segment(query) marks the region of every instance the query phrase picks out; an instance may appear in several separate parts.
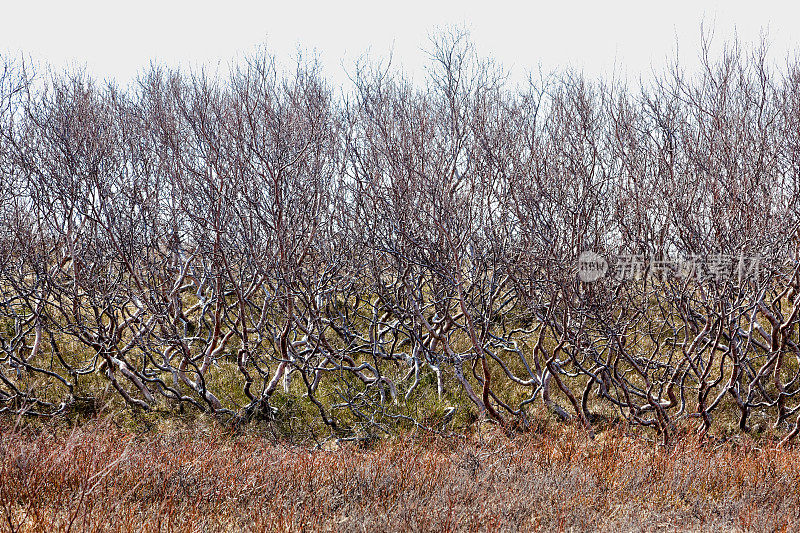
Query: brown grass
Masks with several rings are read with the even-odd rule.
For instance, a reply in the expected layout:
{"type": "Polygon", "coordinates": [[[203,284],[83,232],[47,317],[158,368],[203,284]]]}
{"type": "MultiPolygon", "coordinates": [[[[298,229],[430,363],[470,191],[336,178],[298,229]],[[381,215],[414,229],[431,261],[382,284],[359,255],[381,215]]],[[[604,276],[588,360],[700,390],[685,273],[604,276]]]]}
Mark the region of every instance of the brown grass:
{"type": "Polygon", "coordinates": [[[800,450],[779,450],[773,445],[738,436],[725,442],[699,441],[693,436],[680,437],[670,449],[625,434],[621,428],[608,430],[591,442],[578,429],[563,425],[510,438],[493,428],[461,438],[396,437],[365,448],[350,444],[320,449],[280,444],[254,432],[236,435],[219,425],[209,423],[143,432],[104,419],[69,429],[62,426],[15,428],[12,420],[0,423],[0,531],[285,531],[316,530],[352,531],[665,530],[795,530],[800,509],[800,450]]]}

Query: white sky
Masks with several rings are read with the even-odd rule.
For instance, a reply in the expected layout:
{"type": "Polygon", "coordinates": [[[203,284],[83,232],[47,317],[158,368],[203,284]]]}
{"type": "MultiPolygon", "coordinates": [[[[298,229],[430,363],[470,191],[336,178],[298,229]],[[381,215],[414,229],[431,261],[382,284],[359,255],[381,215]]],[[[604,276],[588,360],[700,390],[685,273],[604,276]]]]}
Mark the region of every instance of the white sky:
{"type": "Polygon", "coordinates": [[[336,2],[247,2],[238,0],[214,3],[160,0],[133,2],[0,0],[0,54],[17,56],[21,53],[57,67],[84,66],[97,78],[114,78],[124,86],[153,60],[169,66],[208,66],[226,71],[230,62],[262,45],[290,64],[299,47],[318,53],[327,78],[335,84],[346,81],[344,67],[369,50],[372,57],[386,58],[393,49],[395,62],[417,77],[422,72],[429,33],[442,25],[465,24],[480,55],[492,57],[510,69],[518,80],[540,65],[546,70],[568,66],[584,70],[588,75],[616,72],[632,81],[664,66],[675,54],[676,39],[682,61],[691,68],[697,60],[701,22],[714,29],[715,43],[720,43],[737,33],[744,43],[757,41],[762,31],[768,33],[773,57],[780,61],[798,50],[800,35],[800,9],[792,2],[648,1],[542,2],[436,2],[431,0],[384,3],[348,1],[336,2]]]}

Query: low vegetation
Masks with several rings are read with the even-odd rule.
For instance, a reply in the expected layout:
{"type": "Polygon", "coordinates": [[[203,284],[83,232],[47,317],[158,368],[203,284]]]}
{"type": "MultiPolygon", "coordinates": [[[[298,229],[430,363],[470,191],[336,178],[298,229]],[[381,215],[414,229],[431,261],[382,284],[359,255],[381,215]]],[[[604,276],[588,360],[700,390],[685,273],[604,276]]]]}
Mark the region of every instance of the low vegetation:
{"type": "Polygon", "coordinates": [[[59,423],[18,428],[5,421],[0,434],[0,530],[20,532],[83,531],[506,531],[510,530],[775,531],[795,529],[800,506],[800,449],[777,449],[773,440],[736,436],[721,441],[680,434],[668,448],[617,426],[601,431],[594,441],[585,438],[580,429],[543,418],[532,431],[511,436],[491,424],[479,424],[466,436],[435,437],[407,434],[374,442],[327,442],[302,446],[279,441],[252,426],[242,432],[216,421],[161,422],[156,426],[106,417],[71,428],[59,423]]]}

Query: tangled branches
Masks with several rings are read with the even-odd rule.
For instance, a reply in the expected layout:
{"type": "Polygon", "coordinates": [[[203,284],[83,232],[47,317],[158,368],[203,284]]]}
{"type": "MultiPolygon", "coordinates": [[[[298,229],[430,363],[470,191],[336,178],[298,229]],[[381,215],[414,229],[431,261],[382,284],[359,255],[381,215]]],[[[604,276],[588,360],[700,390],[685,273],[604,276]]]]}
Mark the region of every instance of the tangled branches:
{"type": "Polygon", "coordinates": [[[429,81],[422,89],[379,67],[358,65],[352,91],[336,99],[312,62],[281,73],[267,54],[255,56],[223,80],[153,68],[129,92],[99,85],[80,73],[40,78],[7,60],[0,84],[0,411],[52,417],[107,393],[136,409],[186,409],[243,416],[281,417],[291,399],[335,434],[390,432],[395,425],[433,428],[476,412],[507,426],[525,425],[529,412],[539,403],[563,419],[576,418],[590,434],[600,414],[655,428],[667,440],[680,420],[696,417],[701,433],[729,415],[747,432],[755,419],[796,435],[800,410],[800,266],[798,262],[800,178],[800,68],[795,62],[779,75],[768,68],[763,47],[747,53],[734,46],[692,79],[678,68],[637,91],[567,73],[511,91],[495,66],[476,57],[464,35],[446,35],[434,44],[429,81]],[[577,261],[588,250],[599,272],[586,279],[577,261]]]}

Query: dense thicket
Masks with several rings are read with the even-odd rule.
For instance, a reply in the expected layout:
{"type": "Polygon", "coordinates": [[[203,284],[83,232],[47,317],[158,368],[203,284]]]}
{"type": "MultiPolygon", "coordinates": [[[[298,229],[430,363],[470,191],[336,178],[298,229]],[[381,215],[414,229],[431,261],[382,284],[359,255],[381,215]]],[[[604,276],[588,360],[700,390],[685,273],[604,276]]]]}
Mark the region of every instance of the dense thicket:
{"type": "Polygon", "coordinates": [[[354,69],[352,88],[336,94],[311,62],[282,73],[268,54],[257,54],[223,79],[151,67],[129,91],[99,84],[83,74],[31,75],[20,62],[5,61],[0,79],[0,411],[48,416],[116,397],[135,409],[206,411],[276,419],[300,412],[339,434],[388,432],[399,425],[438,428],[456,416],[483,415],[505,425],[526,425],[526,416],[539,402],[564,419],[575,417],[589,430],[601,414],[656,428],[666,439],[681,419],[696,418],[703,433],[727,416],[747,432],[754,423],[772,423],[793,437],[800,403],[800,261],[800,62],[771,69],[763,47],[745,51],[734,45],[693,74],[676,67],[642,87],[592,80],[574,73],[543,77],[522,88],[509,86],[498,68],[476,56],[462,35],[436,40],[425,84],[415,86],[400,74],[365,63],[354,69]],[[611,267],[596,281],[577,258],[603,257],[611,267]]]}

